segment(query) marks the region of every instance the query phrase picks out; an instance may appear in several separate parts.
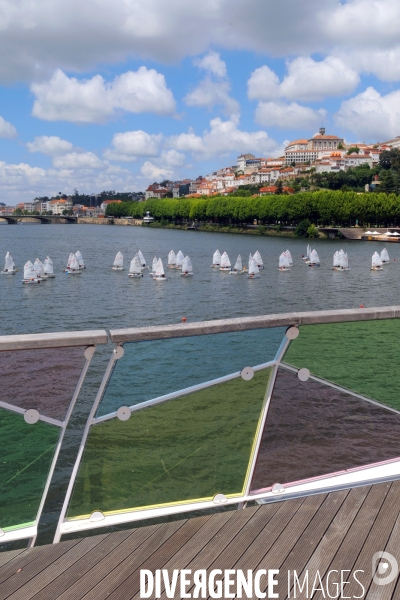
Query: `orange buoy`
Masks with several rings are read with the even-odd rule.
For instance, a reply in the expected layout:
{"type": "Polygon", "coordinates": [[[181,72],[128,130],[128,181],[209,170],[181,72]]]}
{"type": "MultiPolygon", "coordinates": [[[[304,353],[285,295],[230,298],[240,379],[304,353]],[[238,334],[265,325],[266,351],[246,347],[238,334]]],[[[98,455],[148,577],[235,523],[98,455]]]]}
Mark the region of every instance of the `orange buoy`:
{"type": "Polygon", "coordinates": [[[186,322],[186,317],[183,317],[182,320],[182,322],[186,322]]]}
{"type": "Polygon", "coordinates": [[[360,308],[364,308],[364,305],[362,304],[360,304],[360,308]]]}

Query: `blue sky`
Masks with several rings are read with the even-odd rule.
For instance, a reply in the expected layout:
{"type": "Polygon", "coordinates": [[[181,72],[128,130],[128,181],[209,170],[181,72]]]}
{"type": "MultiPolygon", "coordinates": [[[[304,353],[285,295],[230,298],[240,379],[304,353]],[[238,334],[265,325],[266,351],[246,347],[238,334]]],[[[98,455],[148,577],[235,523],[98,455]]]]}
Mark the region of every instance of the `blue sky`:
{"type": "Polygon", "coordinates": [[[0,12],[1,34],[0,95],[0,201],[12,204],[61,191],[93,193],[108,189],[137,192],[156,180],[202,176],[234,162],[241,152],[251,152],[259,156],[280,156],[286,142],[299,137],[311,137],[323,123],[329,133],[344,136],[347,141],[380,142],[400,134],[400,36],[397,25],[400,21],[400,3],[396,0],[307,0],[307,4],[284,0],[277,4],[264,0],[205,0],[200,4],[191,0],[147,0],[146,4],[130,0],[62,0],[33,3],[28,0],[4,0],[0,12]]]}

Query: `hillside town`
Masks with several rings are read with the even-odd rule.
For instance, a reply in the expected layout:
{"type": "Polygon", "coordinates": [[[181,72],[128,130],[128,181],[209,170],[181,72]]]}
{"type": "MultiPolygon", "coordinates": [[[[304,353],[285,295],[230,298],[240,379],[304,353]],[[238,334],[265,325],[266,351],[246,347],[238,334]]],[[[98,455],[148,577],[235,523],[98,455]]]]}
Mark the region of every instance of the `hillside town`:
{"type": "MultiPolygon", "coordinates": [[[[348,171],[362,166],[368,169],[373,169],[379,165],[382,152],[400,148],[400,136],[387,141],[370,144],[356,142],[347,144],[344,139],[335,135],[326,134],[325,128],[321,127],[319,133],[308,139],[298,139],[290,142],[285,148],[283,156],[277,157],[257,157],[250,153],[240,154],[235,165],[223,167],[216,171],[193,180],[187,179],[176,181],[166,180],[160,183],[154,182],[143,192],[118,194],[114,191],[90,196],[68,196],[61,193],[53,198],[37,198],[31,202],[24,202],[10,207],[0,202],[0,215],[27,214],[70,215],[96,217],[105,215],[108,204],[124,200],[144,201],[150,198],[181,197],[194,198],[206,196],[227,195],[237,192],[241,187],[250,186],[259,195],[282,193],[290,194],[296,192],[292,183],[300,178],[304,181],[317,174],[333,174],[348,171]]],[[[380,183],[376,174],[373,182],[365,184],[365,191],[374,191],[380,183]]]]}

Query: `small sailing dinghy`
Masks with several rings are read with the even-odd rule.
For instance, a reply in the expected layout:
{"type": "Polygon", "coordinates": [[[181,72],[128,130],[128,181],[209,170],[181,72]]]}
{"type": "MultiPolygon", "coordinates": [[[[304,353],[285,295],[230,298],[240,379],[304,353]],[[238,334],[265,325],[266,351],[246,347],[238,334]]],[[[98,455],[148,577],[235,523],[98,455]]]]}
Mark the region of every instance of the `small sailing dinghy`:
{"type": "Polygon", "coordinates": [[[228,254],[224,251],[221,257],[221,265],[219,268],[220,271],[230,271],[231,269],[231,263],[228,254]]]}
{"type": "Polygon", "coordinates": [[[191,261],[189,257],[190,256],[186,256],[183,261],[182,268],[181,276],[185,276],[185,277],[189,276],[193,276],[193,269],[191,261]]]}
{"type": "Polygon", "coordinates": [[[153,258],[151,271],[150,274],[149,272],[150,276],[154,277],[157,264],[158,260],[156,256],[153,258]]]}
{"type": "Polygon", "coordinates": [[[53,263],[51,259],[47,256],[44,261],[43,265],[44,271],[44,276],[47,278],[55,278],[53,263]]]}
{"type": "Polygon", "coordinates": [[[309,262],[311,251],[311,247],[308,243],[307,247],[307,251],[306,256],[302,255],[302,259],[304,260],[307,265],[309,262]]]}
{"type": "Polygon", "coordinates": [[[3,274],[8,275],[12,275],[16,273],[16,270],[13,258],[9,252],[7,252],[5,257],[5,261],[4,270],[0,273],[3,274]]]}
{"type": "Polygon", "coordinates": [[[259,271],[259,269],[257,263],[253,258],[249,264],[248,277],[250,279],[260,278],[259,271]]]}
{"type": "Polygon", "coordinates": [[[337,271],[342,271],[349,270],[348,263],[348,255],[342,249],[339,251],[335,252],[333,260],[333,269],[337,271]]]}
{"type": "Polygon", "coordinates": [[[234,267],[230,272],[230,274],[242,274],[243,272],[243,267],[241,255],[239,254],[236,260],[234,267]]]}
{"type": "Polygon", "coordinates": [[[78,259],[75,254],[72,254],[72,257],[70,254],[70,258],[68,262],[67,269],[64,271],[68,274],[81,274],[82,272],[79,267],[79,263],[78,259]]]}
{"type": "Polygon", "coordinates": [[[177,269],[181,269],[182,267],[183,262],[184,258],[184,255],[181,250],[179,250],[176,256],[176,260],[175,267],[177,269]]]}
{"type": "Polygon", "coordinates": [[[381,258],[382,263],[385,264],[390,263],[390,260],[388,252],[385,247],[381,252],[380,256],[381,258]]]}
{"type": "Polygon", "coordinates": [[[213,257],[211,268],[219,268],[221,264],[221,255],[218,249],[214,252],[213,257]]]}
{"type": "Polygon", "coordinates": [[[68,258],[67,265],[67,266],[64,270],[64,272],[67,272],[70,266],[72,260],[74,256],[75,255],[71,252],[68,258]]]}
{"type": "Polygon", "coordinates": [[[260,254],[257,250],[253,256],[253,261],[254,259],[259,269],[264,269],[264,265],[260,254]]]}
{"type": "Polygon", "coordinates": [[[171,250],[168,255],[168,263],[167,267],[170,269],[175,269],[176,267],[176,256],[174,251],[172,250],[171,250]]]}
{"type": "Polygon", "coordinates": [[[76,257],[78,261],[79,267],[79,269],[86,269],[81,252],[78,250],[75,254],[76,257]]]}
{"type": "Polygon", "coordinates": [[[123,256],[121,252],[119,251],[118,251],[115,257],[114,262],[112,268],[112,270],[119,271],[123,271],[124,269],[123,260],[123,256]]]}
{"type": "Polygon", "coordinates": [[[279,257],[279,270],[282,271],[290,271],[290,266],[289,257],[288,257],[286,252],[283,252],[279,257]]]}
{"type": "Polygon", "coordinates": [[[36,276],[36,271],[35,273],[34,267],[31,261],[27,261],[27,262],[24,266],[24,278],[22,281],[23,284],[37,284],[41,282],[36,276]]]}
{"type": "Polygon", "coordinates": [[[156,270],[155,271],[155,275],[152,280],[159,281],[166,281],[167,279],[165,276],[163,265],[161,258],[159,258],[157,262],[156,270]]]}
{"type": "Polygon", "coordinates": [[[285,252],[288,258],[290,268],[291,267],[293,266],[293,261],[292,256],[289,250],[287,249],[285,252]]]}
{"type": "Polygon", "coordinates": [[[380,256],[378,253],[379,252],[374,252],[372,259],[371,270],[379,270],[379,271],[383,270],[381,257],[380,256]]]}
{"type": "Polygon", "coordinates": [[[320,260],[317,251],[314,249],[310,252],[308,266],[311,267],[319,267],[320,265],[320,260]]]}
{"type": "Polygon", "coordinates": [[[44,272],[44,267],[42,262],[41,262],[37,257],[34,262],[33,267],[35,271],[37,278],[41,280],[45,280],[46,278],[44,272]]]}
{"type": "Polygon", "coordinates": [[[130,264],[129,273],[129,277],[134,278],[136,278],[143,277],[141,260],[140,259],[139,254],[137,253],[132,260],[130,264]]]}
{"type": "Polygon", "coordinates": [[[137,254],[138,254],[140,261],[142,270],[146,268],[146,261],[144,257],[144,256],[140,250],[139,250],[137,254]]]}

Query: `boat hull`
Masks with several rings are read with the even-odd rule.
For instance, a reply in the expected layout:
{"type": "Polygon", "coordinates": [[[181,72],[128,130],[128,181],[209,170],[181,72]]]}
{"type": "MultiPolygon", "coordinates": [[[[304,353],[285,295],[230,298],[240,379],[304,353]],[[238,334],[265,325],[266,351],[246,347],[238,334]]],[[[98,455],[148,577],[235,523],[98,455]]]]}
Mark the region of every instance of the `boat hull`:
{"type": "Polygon", "coordinates": [[[79,270],[73,271],[75,270],[70,270],[66,269],[65,272],[66,274],[77,275],[75,274],[80,274],[83,273],[79,270]]]}
{"type": "Polygon", "coordinates": [[[378,266],[376,267],[371,267],[371,270],[376,271],[383,271],[383,268],[378,266]]]}
{"type": "Polygon", "coordinates": [[[308,263],[308,266],[311,267],[320,267],[320,264],[314,263],[308,263]]]}
{"type": "Polygon", "coordinates": [[[143,274],[129,273],[129,277],[132,278],[139,278],[143,277],[143,274]]]}
{"type": "Polygon", "coordinates": [[[166,281],[167,279],[166,277],[162,277],[157,276],[153,277],[153,280],[156,281],[166,281]]]}
{"type": "Polygon", "coordinates": [[[260,278],[260,275],[256,274],[257,275],[248,275],[248,279],[256,279],[260,278]]]}
{"type": "Polygon", "coordinates": [[[37,284],[41,283],[40,280],[36,279],[34,279],[24,280],[26,279],[22,280],[22,283],[25,284],[37,284]]]}
{"type": "Polygon", "coordinates": [[[278,270],[284,272],[290,272],[291,268],[290,270],[290,267],[279,267],[278,270]]]}
{"type": "Polygon", "coordinates": [[[243,273],[243,271],[231,270],[230,273],[232,275],[242,275],[243,273]]]}
{"type": "Polygon", "coordinates": [[[3,275],[15,275],[17,271],[15,270],[13,271],[1,271],[0,274],[3,275]]]}
{"type": "Polygon", "coordinates": [[[183,273],[183,271],[180,275],[183,277],[188,277],[193,276],[193,273],[183,273]]]}
{"type": "Polygon", "coordinates": [[[125,269],[125,267],[116,267],[115,266],[111,267],[112,270],[117,271],[124,271],[125,269]]]}

